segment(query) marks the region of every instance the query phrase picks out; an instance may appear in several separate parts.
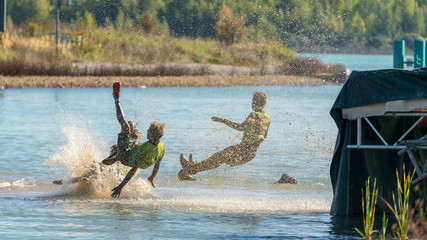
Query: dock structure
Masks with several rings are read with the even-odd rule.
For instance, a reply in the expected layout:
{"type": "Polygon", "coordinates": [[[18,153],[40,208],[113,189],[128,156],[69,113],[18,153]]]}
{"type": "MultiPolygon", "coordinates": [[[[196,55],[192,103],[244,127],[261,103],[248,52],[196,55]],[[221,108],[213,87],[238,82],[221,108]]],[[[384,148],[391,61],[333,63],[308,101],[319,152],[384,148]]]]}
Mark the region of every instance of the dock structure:
{"type": "MultiPolygon", "coordinates": [[[[330,172],[333,191],[333,200],[330,213],[334,215],[357,215],[362,214],[362,199],[361,190],[365,188],[365,183],[368,179],[375,179],[379,190],[379,195],[389,203],[393,203],[393,193],[397,190],[396,170],[401,177],[409,172],[416,171],[412,183],[418,190],[411,189],[411,204],[415,204],[418,199],[427,203],[427,68],[418,68],[413,70],[397,69],[384,69],[364,71],[353,71],[343,86],[330,112],[338,128],[337,139],[331,163],[330,172]]],[[[388,206],[381,200],[376,206],[378,212],[388,211],[388,206]]]]}
{"type": "Polygon", "coordinates": [[[421,68],[426,67],[427,45],[426,41],[414,41],[414,52],[413,59],[406,59],[405,61],[405,43],[404,39],[399,41],[395,41],[394,43],[393,60],[393,68],[403,69],[405,65],[405,63],[407,67],[413,66],[413,68],[421,68]]]}

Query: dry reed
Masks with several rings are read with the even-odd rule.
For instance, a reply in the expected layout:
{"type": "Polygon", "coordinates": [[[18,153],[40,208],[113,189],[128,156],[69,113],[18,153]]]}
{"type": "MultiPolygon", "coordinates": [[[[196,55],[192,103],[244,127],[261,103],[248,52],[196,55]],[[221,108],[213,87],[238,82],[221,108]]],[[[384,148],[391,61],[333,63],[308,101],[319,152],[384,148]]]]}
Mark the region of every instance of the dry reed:
{"type": "Polygon", "coordinates": [[[16,77],[0,76],[0,89],[11,88],[67,88],[100,87],[111,87],[114,82],[120,81],[127,87],[205,87],[244,86],[278,86],[282,85],[301,86],[313,86],[331,84],[321,79],[309,77],[295,76],[178,76],[156,77],[105,77],[83,76],[79,77],[57,76],[26,76],[16,77]]]}

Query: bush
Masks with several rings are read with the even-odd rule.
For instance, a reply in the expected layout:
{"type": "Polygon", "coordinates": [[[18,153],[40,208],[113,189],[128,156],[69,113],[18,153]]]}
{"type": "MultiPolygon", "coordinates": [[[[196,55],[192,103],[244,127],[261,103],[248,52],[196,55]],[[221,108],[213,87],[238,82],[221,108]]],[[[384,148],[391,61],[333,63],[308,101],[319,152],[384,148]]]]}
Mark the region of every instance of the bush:
{"type": "Polygon", "coordinates": [[[37,33],[38,28],[38,24],[36,23],[31,22],[28,24],[29,32],[29,33],[31,37],[35,37],[37,33]]]}
{"type": "Polygon", "coordinates": [[[282,63],[277,69],[276,73],[279,74],[286,75],[309,76],[315,76],[334,81],[341,81],[343,77],[345,79],[346,69],[344,65],[336,64],[338,65],[325,64],[321,63],[318,59],[310,57],[305,57],[301,58],[295,58],[290,60],[286,60],[282,62],[282,63]]]}
{"type": "Polygon", "coordinates": [[[306,75],[304,76],[313,75],[319,73],[320,73],[323,68],[323,65],[318,59],[309,57],[303,58],[297,58],[290,60],[284,61],[282,65],[279,68],[280,73],[284,75],[306,75]]]}
{"type": "Polygon", "coordinates": [[[366,46],[368,47],[375,48],[379,48],[390,47],[389,41],[390,40],[386,38],[388,37],[382,36],[377,36],[373,37],[370,37],[367,41],[366,46]]]}
{"type": "Polygon", "coordinates": [[[407,33],[398,37],[396,40],[404,40],[405,42],[405,46],[409,48],[413,49],[414,45],[414,41],[424,41],[425,39],[418,33],[407,33]]]}
{"type": "Polygon", "coordinates": [[[235,17],[230,7],[223,4],[221,8],[218,13],[218,19],[216,23],[216,33],[219,40],[228,44],[240,41],[243,35],[243,21],[235,17]]]}
{"type": "Polygon", "coordinates": [[[138,20],[140,25],[141,25],[142,30],[146,33],[152,33],[156,23],[155,22],[155,17],[147,13],[143,14],[138,20]]]}

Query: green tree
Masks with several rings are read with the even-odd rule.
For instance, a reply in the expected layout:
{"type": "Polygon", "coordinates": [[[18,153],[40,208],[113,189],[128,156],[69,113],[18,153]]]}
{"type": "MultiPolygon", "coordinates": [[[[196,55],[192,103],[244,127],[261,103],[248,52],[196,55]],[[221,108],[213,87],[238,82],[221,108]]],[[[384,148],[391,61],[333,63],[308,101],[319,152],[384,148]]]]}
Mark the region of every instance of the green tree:
{"type": "Polygon", "coordinates": [[[16,0],[12,1],[7,1],[7,11],[10,16],[15,24],[18,25],[29,19],[33,21],[46,20],[48,19],[49,13],[53,8],[50,4],[50,0],[36,0],[38,1],[30,0],[16,0]]]}
{"type": "Polygon", "coordinates": [[[95,19],[93,15],[87,11],[86,11],[78,17],[75,22],[76,28],[80,30],[88,29],[92,29],[93,28],[95,23],[95,19]]]}
{"type": "Polygon", "coordinates": [[[118,0],[98,0],[100,1],[95,1],[95,5],[93,11],[93,13],[98,24],[99,25],[104,26],[109,25],[112,23],[110,22],[115,22],[119,11],[120,1],[118,0]]]}
{"type": "Polygon", "coordinates": [[[260,21],[254,26],[252,24],[250,28],[247,35],[248,39],[254,42],[260,43],[261,42],[270,41],[274,40],[277,41],[281,39],[281,37],[276,26],[272,23],[268,21],[265,17],[261,17],[260,21]]]}
{"type": "Polygon", "coordinates": [[[361,36],[365,35],[366,31],[366,28],[364,19],[360,16],[359,12],[355,12],[351,20],[349,28],[350,28],[350,31],[354,32],[357,36],[361,36]]]}
{"type": "Polygon", "coordinates": [[[29,31],[31,37],[35,37],[37,35],[38,29],[38,24],[33,22],[29,22],[31,23],[28,23],[29,31]]]}
{"type": "Polygon", "coordinates": [[[177,1],[169,0],[166,5],[165,18],[173,34],[180,36],[199,37],[205,38],[208,37],[215,37],[215,5],[212,1],[198,0],[183,0],[177,1]]]}
{"type": "MultiPolygon", "coordinates": [[[[377,44],[391,41],[401,36],[418,34],[422,37],[426,37],[427,31],[427,0],[284,0],[172,0],[73,0],[72,6],[61,6],[61,21],[82,30],[91,26],[87,13],[96,21],[92,25],[104,26],[106,18],[110,20],[118,30],[122,26],[135,26],[141,28],[140,21],[148,12],[154,28],[149,31],[166,33],[170,31],[173,35],[197,38],[218,38],[224,41],[235,41],[246,33],[240,30],[232,37],[224,38],[226,32],[220,33],[219,26],[223,31],[227,26],[224,18],[220,22],[219,14],[224,4],[229,7],[232,14],[240,17],[234,17],[237,23],[241,21],[240,29],[248,29],[248,38],[258,42],[279,38],[292,45],[302,45],[329,44],[335,46],[352,38],[359,43],[377,44]]],[[[7,3],[8,13],[16,27],[25,22],[37,22],[42,29],[45,24],[40,22],[53,19],[54,7],[49,5],[50,0],[12,0],[7,3]]],[[[235,28],[233,24],[227,28],[235,28]]]]}
{"type": "Polygon", "coordinates": [[[151,14],[148,12],[139,17],[138,21],[138,25],[144,32],[149,34],[152,33],[153,33],[154,29],[158,23],[158,21],[155,15],[151,14]]]}
{"type": "Polygon", "coordinates": [[[119,13],[114,23],[114,27],[115,25],[116,30],[120,30],[125,28],[126,22],[126,20],[123,12],[120,8],[119,13]]]}
{"type": "Polygon", "coordinates": [[[6,24],[7,26],[6,27],[7,31],[9,31],[14,28],[14,24],[12,19],[10,15],[7,15],[6,24]]]}

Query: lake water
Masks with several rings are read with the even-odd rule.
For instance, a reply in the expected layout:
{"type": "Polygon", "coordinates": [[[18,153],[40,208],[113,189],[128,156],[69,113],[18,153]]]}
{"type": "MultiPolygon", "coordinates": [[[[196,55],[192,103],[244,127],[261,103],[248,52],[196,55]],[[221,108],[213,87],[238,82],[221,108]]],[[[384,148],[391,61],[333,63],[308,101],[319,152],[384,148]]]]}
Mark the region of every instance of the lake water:
{"type": "MultiPolygon", "coordinates": [[[[318,59],[325,64],[341,64],[351,71],[356,70],[369,70],[376,69],[393,68],[393,55],[374,55],[376,54],[371,55],[351,54],[328,54],[306,53],[300,53],[299,56],[306,57],[314,57],[318,59]]],[[[405,56],[405,60],[413,59],[413,56],[405,56]]],[[[405,65],[405,69],[412,69],[412,68],[405,65]]]]}
{"type": "Polygon", "coordinates": [[[111,189],[121,180],[126,169],[118,165],[102,168],[99,175],[93,181],[76,184],[53,185],[52,180],[78,176],[108,155],[109,147],[116,142],[119,126],[115,116],[114,103],[110,88],[63,89],[0,89],[0,144],[2,151],[0,157],[0,239],[237,239],[359,239],[354,227],[360,227],[361,217],[353,218],[334,217],[328,214],[332,198],[332,190],[329,177],[329,168],[337,130],[329,111],[342,86],[336,86],[188,88],[123,88],[121,102],[127,118],[136,122],[144,137],[150,122],[154,120],[166,123],[164,141],[166,153],[155,180],[156,188],[152,188],[146,180],[152,168],[141,171],[124,189],[120,199],[110,198],[111,189]],[[179,154],[194,153],[197,162],[228,146],[240,142],[241,134],[223,125],[209,120],[211,116],[224,117],[235,122],[242,122],[251,111],[252,91],[263,90],[268,96],[266,111],[272,119],[267,139],[263,142],[255,159],[245,165],[233,168],[225,166],[195,175],[196,181],[180,182],[176,175],[180,169],[179,154]],[[275,184],[283,172],[299,180],[299,185],[275,184]]]}

